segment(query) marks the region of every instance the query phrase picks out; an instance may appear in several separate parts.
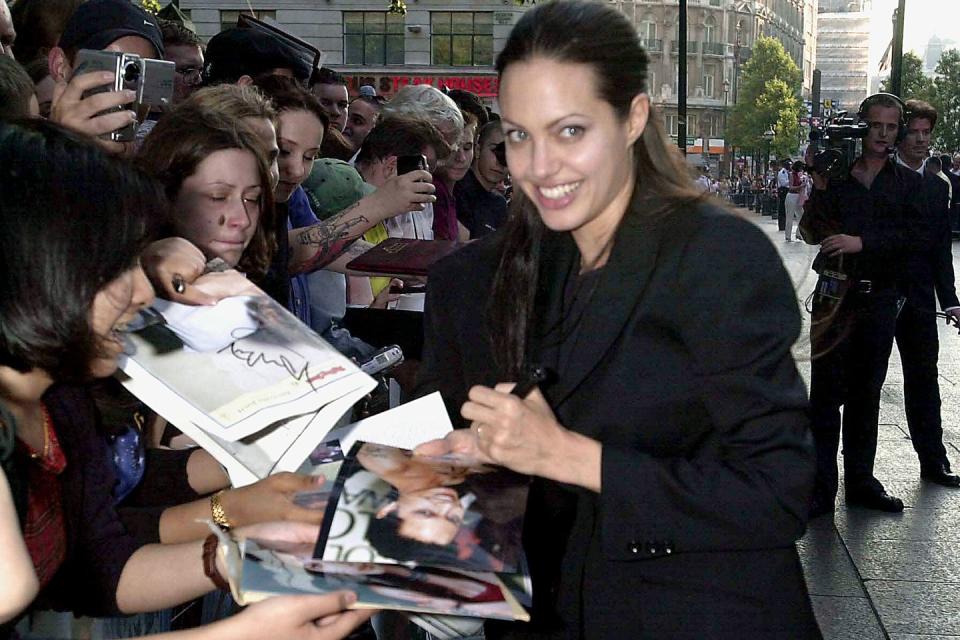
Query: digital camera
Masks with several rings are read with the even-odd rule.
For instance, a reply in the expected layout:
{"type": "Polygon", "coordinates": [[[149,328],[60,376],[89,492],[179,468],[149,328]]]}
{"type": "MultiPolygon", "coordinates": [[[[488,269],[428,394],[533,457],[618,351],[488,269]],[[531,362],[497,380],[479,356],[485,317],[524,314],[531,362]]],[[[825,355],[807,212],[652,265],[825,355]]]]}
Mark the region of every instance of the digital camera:
{"type": "MultiPolygon", "coordinates": [[[[84,97],[102,92],[129,90],[135,92],[136,96],[133,103],[116,107],[110,111],[119,111],[129,109],[139,113],[145,108],[167,106],[172,102],[175,72],[175,63],[166,61],[144,58],[134,54],[117,52],[82,49],[77,53],[75,75],[95,71],[112,71],[115,75],[115,82],[85,91],[84,97]]],[[[103,138],[115,141],[134,141],[137,126],[136,122],[104,135],[103,138]]]]}

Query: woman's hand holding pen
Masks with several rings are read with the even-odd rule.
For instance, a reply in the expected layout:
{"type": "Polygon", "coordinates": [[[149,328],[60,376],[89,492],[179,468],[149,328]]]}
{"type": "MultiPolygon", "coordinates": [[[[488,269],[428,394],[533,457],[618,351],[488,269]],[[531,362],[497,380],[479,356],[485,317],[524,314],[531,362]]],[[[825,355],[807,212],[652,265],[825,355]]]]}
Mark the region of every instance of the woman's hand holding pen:
{"type": "Polygon", "coordinates": [[[461,415],[472,422],[471,429],[454,431],[444,439],[427,443],[417,448],[416,453],[422,455],[452,455],[481,462],[501,465],[518,472],[578,485],[596,491],[600,491],[600,443],[564,428],[557,420],[539,389],[535,388],[522,398],[510,393],[514,383],[500,383],[495,389],[477,385],[470,389],[467,401],[461,409],[461,415]]]}

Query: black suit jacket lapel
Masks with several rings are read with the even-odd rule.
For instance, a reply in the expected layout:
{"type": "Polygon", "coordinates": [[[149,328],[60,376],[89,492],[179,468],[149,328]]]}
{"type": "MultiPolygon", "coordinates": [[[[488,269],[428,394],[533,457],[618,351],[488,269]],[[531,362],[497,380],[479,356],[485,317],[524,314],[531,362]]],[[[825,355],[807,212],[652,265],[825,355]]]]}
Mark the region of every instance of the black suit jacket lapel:
{"type": "MultiPolygon", "coordinates": [[[[568,367],[563,371],[548,395],[554,408],[558,406],[583,382],[606,356],[613,344],[621,334],[648,283],[656,262],[658,252],[661,225],[651,223],[628,211],[618,230],[611,255],[604,269],[590,303],[580,321],[579,338],[570,355],[568,367]]],[[[552,320],[560,315],[564,283],[554,272],[554,281],[551,286],[551,297],[560,299],[551,301],[545,319],[552,320]]],[[[574,247],[574,258],[579,256],[574,247]]]]}

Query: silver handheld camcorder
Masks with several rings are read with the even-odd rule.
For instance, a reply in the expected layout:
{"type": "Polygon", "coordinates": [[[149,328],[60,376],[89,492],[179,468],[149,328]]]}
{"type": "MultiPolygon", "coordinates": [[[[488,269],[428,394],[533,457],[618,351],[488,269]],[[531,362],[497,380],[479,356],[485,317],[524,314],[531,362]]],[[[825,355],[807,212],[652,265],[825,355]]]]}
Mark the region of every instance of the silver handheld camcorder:
{"type": "MultiPolygon", "coordinates": [[[[134,54],[117,52],[82,49],[77,53],[75,75],[95,71],[110,71],[115,73],[114,83],[94,88],[84,93],[84,97],[102,92],[128,90],[135,91],[136,97],[132,104],[124,105],[111,109],[118,111],[128,109],[141,113],[144,108],[167,106],[172,102],[175,71],[175,63],[166,61],[144,58],[134,54]]],[[[138,124],[132,122],[130,125],[104,135],[105,139],[116,141],[133,141],[138,124]]]]}

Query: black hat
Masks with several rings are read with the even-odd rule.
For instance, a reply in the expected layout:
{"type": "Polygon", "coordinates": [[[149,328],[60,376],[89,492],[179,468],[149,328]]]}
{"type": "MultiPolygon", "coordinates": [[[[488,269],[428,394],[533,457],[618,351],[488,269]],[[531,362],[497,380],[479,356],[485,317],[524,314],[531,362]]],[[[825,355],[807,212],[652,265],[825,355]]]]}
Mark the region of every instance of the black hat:
{"type": "Polygon", "coordinates": [[[78,6],[68,21],[58,43],[61,49],[85,49],[102,50],[118,39],[127,36],[139,36],[149,41],[156,48],[158,59],[163,56],[164,51],[162,34],[155,17],[128,0],[89,0],[78,6]]]}
{"type": "Polygon", "coordinates": [[[254,77],[277,68],[290,69],[296,78],[305,81],[310,77],[311,68],[292,48],[274,36],[256,29],[246,28],[233,28],[221,32],[210,40],[205,53],[204,74],[205,85],[226,82],[235,82],[243,75],[254,77]]]}

